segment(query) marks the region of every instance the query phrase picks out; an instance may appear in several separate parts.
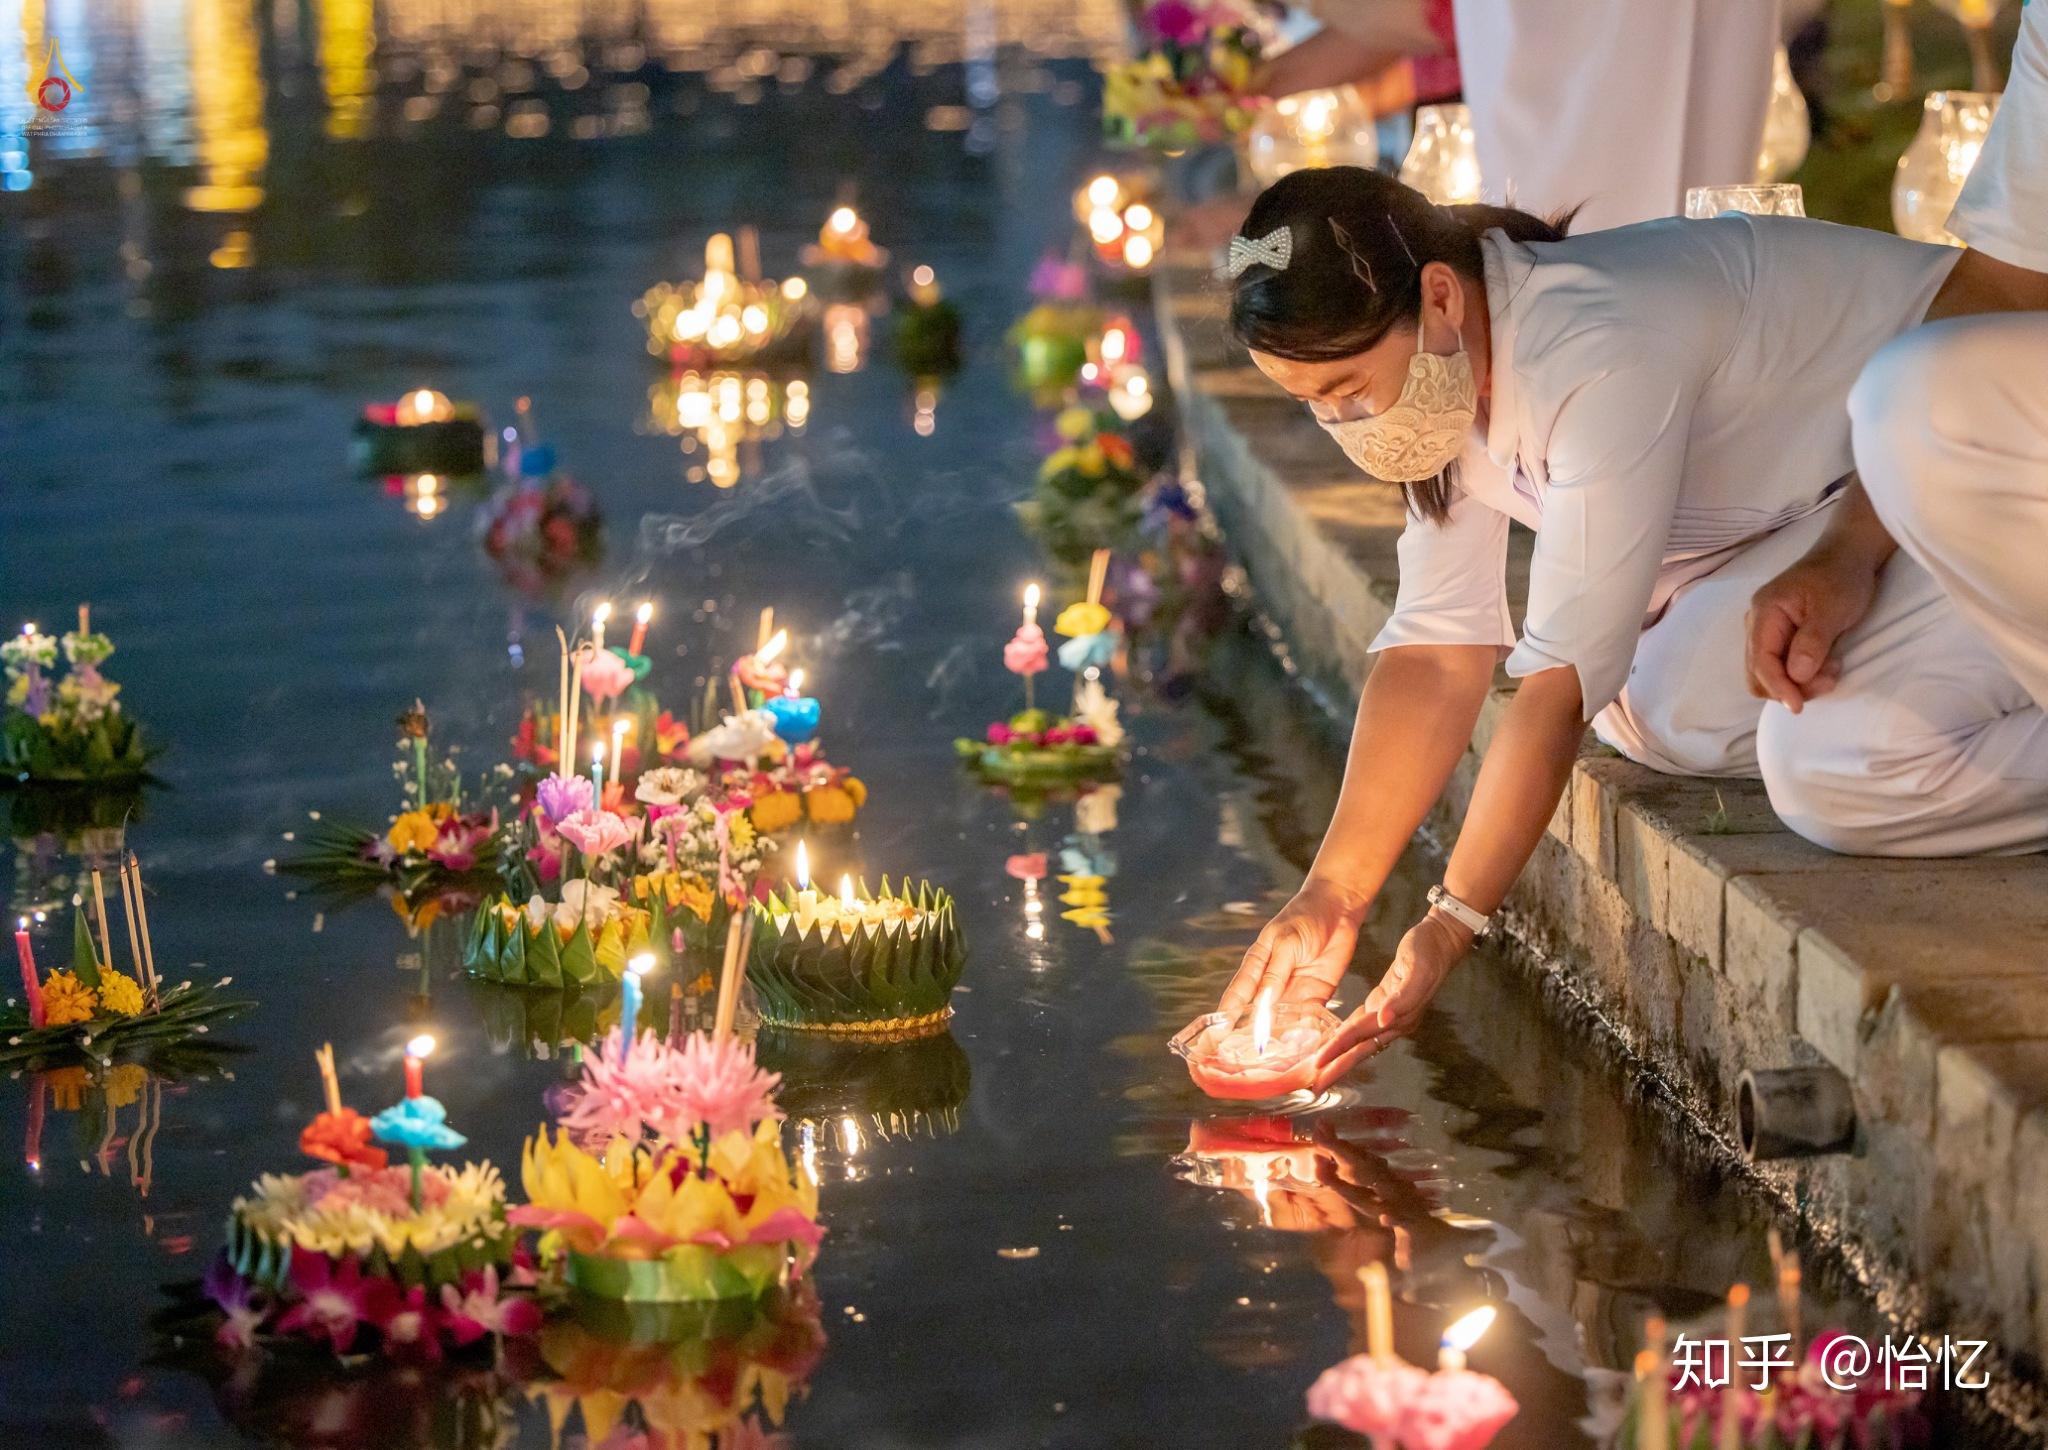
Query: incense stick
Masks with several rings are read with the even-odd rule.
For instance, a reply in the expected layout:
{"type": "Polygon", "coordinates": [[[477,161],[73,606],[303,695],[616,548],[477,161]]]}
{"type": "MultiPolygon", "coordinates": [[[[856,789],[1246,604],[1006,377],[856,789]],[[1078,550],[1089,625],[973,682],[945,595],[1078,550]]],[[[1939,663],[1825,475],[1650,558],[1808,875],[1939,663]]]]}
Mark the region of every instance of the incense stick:
{"type": "Polygon", "coordinates": [[[1106,573],[1111,553],[1110,549],[1098,548],[1093,553],[1091,557],[1089,580],[1086,597],[1089,604],[1096,604],[1100,602],[1100,596],[1106,580],[1106,573]]]}
{"type": "Polygon", "coordinates": [[[120,880],[125,920],[130,943],[133,968],[139,983],[146,985],[146,977],[141,943],[136,921],[136,909],[133,890],[126,861],[121,864],[120,880]]]}
{"type": "Polygon", "coordinates": [[[338,1116],[342,1108],[331,1043],[325,1043],[314,1053],[322,1079],[328,1112],[338,1116]]]}
{"type": "Polygon", "coordinates": [[[1669,1440],[1665,1363],[1666,1323],[1661,1317],[1652,1316],[1645,1325],[1646,1348],[1637,1357],[1636,1368],[1641,1384],[1636,1443],[1640,1450],[1668,1450],[1669,1440]]]}
{"type": "Polygon", "coordinates": [[[102,957],[109,971],[113,969],[111,939],[106,911],[101,868],[95,866],[91,873],[91,878],[96,918],[100,936],[102,957]]]}
{"type": "Polygon", "coordinates": [[[756,653],[767,646],[773,632],[775,610],[772,605],[763,608],[760,614],[757,634],[756,653]]]}
{"type": "Polygon", "coordinates": [[[729,922],[719,983],[714,1024],[714,1037],[721,1040],[730,1035],[736,1015],[740,975],[742,971],[740,949],[744,927],[743,912],[735,912],[729,922]]]}
{"type": "Polygon", "coordinates": [[[130,869],[133,874],[137,917],[141,931],[144,966],[146,970],[149,1000],[153,1009],[159,1002],[159,979],[154,965],[153,942],[147,918],[146,899],[138,858],[131,852],[129,858],[130,869]]]}

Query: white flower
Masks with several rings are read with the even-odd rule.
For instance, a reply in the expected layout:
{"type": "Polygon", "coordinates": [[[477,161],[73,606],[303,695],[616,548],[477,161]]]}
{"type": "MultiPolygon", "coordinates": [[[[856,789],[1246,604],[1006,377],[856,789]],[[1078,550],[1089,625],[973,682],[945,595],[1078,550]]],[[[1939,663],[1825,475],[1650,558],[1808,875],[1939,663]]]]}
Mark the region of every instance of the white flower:
{"type": "Polygon", "coordinates": [[[740,714],[725,716],[721,724],[692,739],[688,748],[688,757],[692,765],[702,768],[710,765],[714,760],[752,762],[776,739],[774,716],[765,710],[751,710],[740,714]]]}
{"type": "Polygon", "coordinates": [[[1080,833],[1099,836],[1114,831],[1119,823],[1117,809],[1122,793],[1122,787],[1115,784],[1104,784],[1088,791],[1077,799],[1075,806],[1075,828],[1080,833]]]}
{"type": "Polygon", "coordinates": [[[587,920],[594,930],[611,915],[620,895],[616,889],[582,879],[573,879],[563,884],[561,901],[552,905],[537,893],[529,900],[526,910],[529,923],[536,931],[551,916],[557,929],[572,930],[579,923],[587,920]]]}
{"type": "Polygon", "coordinates": [[[1098,680],[1085,680],[1080,684],[1075,697],[1075,718],[1093,730],[1100,744],[1110,747],[1120,745],[1125,731],[1119,722],[1117,702],[1109,697],[1098,680]]]}
{"type": "Polygon", "coordinates": [[[640,775],[634,798],[643,803],[653,805],[676,805],[702,789],[702,777],[695,772],[681,767],[665,766],[646,771],[640,775]]]}

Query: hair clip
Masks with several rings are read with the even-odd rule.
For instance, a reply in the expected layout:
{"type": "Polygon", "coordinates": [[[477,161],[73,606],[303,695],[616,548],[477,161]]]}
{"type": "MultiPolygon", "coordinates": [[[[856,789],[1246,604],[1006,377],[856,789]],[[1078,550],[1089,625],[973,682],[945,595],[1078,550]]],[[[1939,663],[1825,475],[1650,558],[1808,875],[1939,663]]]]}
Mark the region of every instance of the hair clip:
{"type": "Polygon", "coordinates": [[[1292,227],[1282,225],[1260,238],[1250,239],[1240,235],[1231,237],[1224,274],[1234,281],[1253,264],[1261,264],[1278,273],[1287,269],[1292,257],[1292,227]]]}
{"type": "Polygon", "coordinates": [[[1386,219],[1389,227],[1400,244],[1411,265],[1419,265],[1415,256],[1405,239],[1389,210],[1386,214],[1386,219]]]}
{"type": "Polygon", "coordinates": [[[1361,254],[1349,233],[1335,218],[1329,218],[1328,223],[1336,243],[1349,259],[1354,276],[1376,294],[1379,290],[1374,278],[1370,262],[1361,254]]]}

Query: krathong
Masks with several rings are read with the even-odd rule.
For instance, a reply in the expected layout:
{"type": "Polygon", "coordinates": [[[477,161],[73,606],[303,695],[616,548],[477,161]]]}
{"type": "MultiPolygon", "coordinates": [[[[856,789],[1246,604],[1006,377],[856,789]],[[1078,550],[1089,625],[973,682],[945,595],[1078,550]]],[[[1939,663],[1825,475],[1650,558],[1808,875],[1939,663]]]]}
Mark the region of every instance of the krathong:
{"type": "Polygon", "coordinates": [[[77,629],[58,638],[43,633],[31,622],[0,644],[0,665],[6,680],[4,717],[0,717],[0,769],[7,785],[85,787],[131,785],[143,779],[161,748],[148,743],[139,724],[121,708],[120,685],[106,677],[100,667],[115,650],[109,636],[91,630],[88,606],[80,604],[77,629]],[[67,668],[60,672],[56,666],[60,649],[67,668]]]}
{"type": "Polygon", "coordinates": [[[437,390],[422,388],[407,392],[394,402],[366,404],[355,424],[350,449],[352,466],[361,475],[433,475],[439,477],[469,477],[482,474],[489,465],[488,443],[479,408],[474,403],[454,403],[437,390]]]}
{"type": "Polygon", "coordinates": [[[815,290],[824,296],[843,299],[861,298],[873,290],[888,261],[889,252],[873,243],[867,223],[850,203],[835,207],[822,225],[816,242],[804,247],[800,257],[815,290]]]}
{"type": "Polygon", "coordinates": [[[895,351],[899,365],[915,378],[936,380],[956,370],[960,363],[961,316],[956,306],[944,297],[933,268],[921,263],[912,270],[907,280],[907,301],[898,309],[895,322],[895,351]]]}
{"type": "Polygon", "coordinates": [[[649,353],[684,369],[705,370],[801,361],[810,350],[813,307],[808,285],[798,277],[779,285],[759,279],[753,266],[742,276],[731,235],[715,233],[706,244],[703,276],[695,283],[659,283],[645,293],[632,311],[647,324],[649,353]]]}
{"type": "Polygon", "coordinates": [[[43,913],[17,919],[14,936],[23,994],[0,1003],[0,1065],[40,1068],[73,1064],[105,1069],[126,1055],[186,1049],[208,1034],[213,1026],[246,1010],[251,1003],[224,995],[233,978],[223,976],[211,984],[163,983],[157,974],[138,861],[131,854],[120,863],[119,890],[127,921],[131,968],[127,973],[116,968],[101,868],[92,869],[92,926],[87,921],[88,902],[80,899],[73,913],[72,945],[68,965],[44,978],[35,958],[32,932],[46,921],[43,913]]]}
{"type": "Polygon", "coordinates": [[[1087,596],[1059,613],[1055,629],[1089,631],[1074,638],[1085,646],[1080,652],[1061,647],[1062,664],[1073,656],[1081,671],[1072,714],[1059,717],[1033,704],[1031,676],[1047,668],[1047,644],[1036,622],[1040,593],[1036,583],[1026,589],[1023,624],[1004,648],[1004,665],[1025,678],[1025,710],[989,725],[981,739],[955,739],[957,757],[986,781],[1015,787],[1108,778],[1119,770],[1124,732],[1118,706],[1094,676],[1113,652],[1109,612],[1100,602],[1110,555],[1099,549],[1092,558],[1087,596]]]}
{"type": "Polygon", "coordinates": [[[1178,153],[1194,146],[1224,142],[1250,124],[1261,99],[1249,90],[1262,45],[1258,36],[1240,16],[1224,5],[1202,6],[1186,0],[1157,0],[1142,12],[1139,41],[1147,48],[1138,58],[1105,68],[1103,103],[1104,132],[1110,141],[1178,153]]]}
{"type": "Polygon", "coordinates": [[[511,1210],[512,1223],[539,1230],[542,1265],[572,1288],[597,1299],[650,1302],[757,1298],[804,1275],[821,1240],[815,1180],[792,1164],[781,1146],[773,1077],[756,1070],[751,1047],[727,1034],[691,1037],[680,1048],[649,1032],[635,1040],[617,1033],[587,1062],[559,1130],[542,1129],[526,1143],[522,1175],[528,1202],[511,1210]],[[603,1138],[594,1151],[580,1144],[603,1138]]]}
{"type": "Polygon", "coordinates": [[[326,1105],[300,1134],[301,1149],[328,1165],[299,1175],[264,1175],[232,1205],[224,1251],[208,1275],[207,1292],[225,1315],[216,1333],[222,1345],[240,1350],[268,1337],[323,1341],[337,1356],[356,1352],[367,1329],[387,1356],[430,1359],[482,1339],[530,1333],[540,1324],[537,1305],[513,1287],[516,1235],[506,1221],[503,1182],[488,1162],[449,1169],[425,1162],[427,1150],[461,1145],[438,1101],[418,1091],[419,1042],[408,1051],[408,1095],[392,1108],[368,1120],[342,1103],[330,1046],[317,1053],[326,1105]],[[406,1149],[409,1163],[391,1167],[373,1137],[406,1149]]]}
{"type": "Polygon", "coordinates": [[[1239,1014],[1211,1013],[1197,1019],[1172,1039],[1169,1048],[1185,1060],[1191,1079],[1209,1096],[1223,1099],[1262,1100],[1312,1088],[1317,1053],[1342,1022],[1321,1003],[1276,1002],[1264,995],[1239,1014]]]}
{"type": "Polygon", "coordinates": [[[886,877],[877,891],[844,878],[837,894],[813,890],[801,858],[795,884],[754,907],[756,922],[749,975],[762,1021],[776,1027],[847,1034],[913,1034],[941,1031],[967,954],[949,894],[924,882],[892,888],[886,877]]]}
{"type": "Polygon", "coordinates": [[[1063,410],[1054,422],[1062,443],[1042,461],[1031,497],[1018,506],[1021,518],[1054,558],[1076,568],[1098,548],[1127,546],[1142,522],[1149,476],[1114,410],[1078,405],[1063,410]]]}

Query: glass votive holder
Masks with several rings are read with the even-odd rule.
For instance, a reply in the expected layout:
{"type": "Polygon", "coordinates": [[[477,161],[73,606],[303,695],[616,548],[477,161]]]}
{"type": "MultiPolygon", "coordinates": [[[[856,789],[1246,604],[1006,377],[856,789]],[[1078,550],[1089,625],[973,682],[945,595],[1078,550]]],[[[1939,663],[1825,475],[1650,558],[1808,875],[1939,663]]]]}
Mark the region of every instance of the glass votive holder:
{"type": "Polygon", "coordinates": [[[1708,219],[1730,211],[1755,215],[1804,217],[1803,191],[1800,185],[1792,183],[1695,186],[1687,191],[1685,215],[1689,219],[1708,219]]]}
{"type": "Polygon", "coordinates": [[[1342,1022],[1321,1003],[1281,1003],[1273,1006],[1266,1041],[1257,1040],[1257,1004],[1234,1015],[1217,1012],[1198,1017],[1171,1040],[1168,1047],[1186,1062],[1191,1078],[1204,1093],[1218,1099],[1253,1100],[1273,1098],[1313,1088],[1317,1053],[1342,1022]]]}

